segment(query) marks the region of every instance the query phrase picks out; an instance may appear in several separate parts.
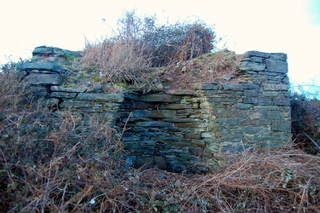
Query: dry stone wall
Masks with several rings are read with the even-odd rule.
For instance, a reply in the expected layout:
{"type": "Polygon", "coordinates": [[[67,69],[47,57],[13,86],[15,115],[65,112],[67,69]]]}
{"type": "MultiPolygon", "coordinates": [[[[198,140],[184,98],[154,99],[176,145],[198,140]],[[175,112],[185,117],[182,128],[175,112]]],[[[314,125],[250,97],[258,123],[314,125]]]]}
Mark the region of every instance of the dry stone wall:
{"type": "MultiPolygon", "coordinates": [[[[30,90],[34,97],[47,99],[60,110],[68,108],[83,113],[84,117],[96,116],[102,122],[121,129],[125,128],[122,140],[125,148],[128,152],[126,159],[127,165],[139,167],[146,164],[168,170],[181,171],[190,169],[205,170],[203,163],[217,163],[220,151],[227,152],[241,151],[248,148],[276,148],[287,142],[290,138],[291,120],[290,122],[289,82],[287,75],[288,68],[286,54],[280,53],[266,53],[255,51],[247,52],[238,66],[237,81],[232,81],[221,84],[214,83],[204,84],[198,83],[190,84],[189,89],[177,90],[156,90],[146,93],[138,89],[122,94],[105,94],[98,85],[92,87],[64,85],[64,79],[68,72],[65,68],[50,61],[39,61],[41,54],[47,54],[44,47],[40,47],[42,51],[35,49],[37,61],[19,64],[18,69],[23,72],[30,86],[30,90]]],[[[54,50],[63,56],[63,49],[51,49],[51,58],[57,55],[54,50]]]]}

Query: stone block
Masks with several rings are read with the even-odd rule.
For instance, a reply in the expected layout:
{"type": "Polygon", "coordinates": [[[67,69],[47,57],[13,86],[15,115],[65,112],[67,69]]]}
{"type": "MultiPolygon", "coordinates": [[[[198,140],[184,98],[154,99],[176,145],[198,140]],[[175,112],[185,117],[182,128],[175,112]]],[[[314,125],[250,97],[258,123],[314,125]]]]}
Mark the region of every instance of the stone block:
{"type": "Polygon", "coordinates": [[[201,138],[201,134],[198,134],[193,132],[191,133],[185,133],[184,137],[186,138],[193,139],[200,139],[201,138]]]}
{"type": "Polygon", "coordinates": [[[216,117],[219,118],[243,118],[247,116],[247,113],[243,110],[230,110],[232,109],[224,110],[225,109],[218,111],[220,112],[215,112],[216,117]]]}
{"type": "Polygon", "coordinates": [[[283,119],[282,118],[282,113],[278,111],[266,111],[265,113],[266,119],[275,120],[283,119]]]}
{"type": "Polygon", "coordinates": [[[209,138],[214,137],[214,133],[212,132],[203,132],[202,134],[201,132],[201,137],[205,138],[209,138]]]}
{"type": "Polygon", "coordinates": [[[209,84],[202,84],[202,88],[200,89],[207,90],[217,90],[222,89],[221,85],[219,84],[211,83],[207,83],[209,84]]]}
{"type": "Polygon", "coordinates": [[[254,108],[258,110],[265,110],[270,111],[275,110],[279,110],[279,107],[277,106],[255,106],[254,108]]]}
{"type": "Polygon", "coordinates": [[[140,97],[140,101],[145,102],[154,102],[169,103],[180,102],[182,98],[179,96],[167,94],[161,93],[155,93],[153,94],[147,94],[143,95],[140,97]]]}
{"type": "Polygon", "coordinates": [[[64,73],[65,71],[65,69],[61,66],[57,64],[51,63],[32,63],[27,62],[23,63],[17,63],[16,68],[21,71],[29,71],[36,70],[43,71],[47,71],[55,73],[64,73]]]}
{"type": "Polygon", "coordinates": [[[129,93],[124,93],[124,98],[127,99],[134,100],[135,101],[139,101],[140,97],[140,96],[135,94],[129,93]]]}
{"type": "Polygon", "coordinates": [[[259,96],[259,92],[260,94],[259,90],[245,90],[244,93],[245,96],[250,96],[255,97],[259,96]]]}
{"type": "Polygon", "coordinates": [[[176,117],[177,111],[175,110],[148,110],[144,109],[146,110],[134,110],[132,116],[134,118],[168,118],[176,117]]]}
{"type": "Polygon", "coordinates": [[[270,59],[279,60],[286,61],[287,59],[287,54],[283,53],[271,53],[270,58],[270,59]]]}
{"type": "Polygon", "coordinates": [[[244,57],[250,58],[251,57],[255,57],[268,58],[270,57],[270,53],[261,52],[257,51],[247,51],[244,55],[244,57]]]}
{"type": "Polygon", "coordinates": [[[192,139],[191,142],[191,144],[199,147],[205,147],[206,145],[205,141],[203,140],[192,139]]]}
{"type": "Polygon", "coordinates": [[[154,166],[160,169],[164,169],[163,170],[167,169],[167,162],[165,157],[161,156],[155,156],[154,159],[154,166]]]}
{"type": "Polygon", "coordinates": [[[251,104],[266,103],[270,103],[271,101],[271,99],[267,97],[247,97],[249,98],[244,98],[243,101],[243,103],[247,104],[251,104]]]}
{"type": "Polygon", "coordinates": [[[290,102],[289,98],[274,98],[273,101],[274,104],[280,106],[290,106],[290,102]]]}
{"type": "Polygon", "coordinates": [[[234,105],[233,106],[237,109],[249,109],[253,106],[250,104],[246,104],[238,103],[234,105]]]}
{"type": "Polygon", "coordinates": [[[263,63],[246,62],[240,62],[237,68],[242,71],[264,71],[266,67],[267,66],[263,63]]]}
{"type": "Polygon", "coordinates": [[[51,86],[54,85],[60,85],[64,82],[64,78],[62,75],[58,74],[31,74],[26,77],[26,79],[27,83],[33,85],[51,86]]]}
{"type": "Polygon", "coordinates": [[[209,102],[204,102],[200,103],[199,107],[202,109],[211,109],[212,108],[212,104],[209,102]]]}
{"type": "Polygon", "coordinates": [[[177,118],[179,117],[176,118],[164,119],[164,121],[172,123],[192,123],[199,122],[199,119],[187,118],[177,118]]]}
{"type": "Polygon", "coordinates": [[[138,157],[135,162],[134,165],[135,168],[139,168],[143,166],[147,169],[147,168],[151,168],[154,164],[154,157],[138,157]]]}
{"type": "Polygon", "coordinates": [[[171,127],[174,125],[171,123],[159,121],[150,121],[148,122],[138,122],[135,124],[139,127],[171,127]]]}
{"type": "Polygon", "coordinates": [[[288,132],[292,131],[291,130],[291,123],[290,121],[276,120],[272,122],[271,129],[273,131],[288,132]]]}
{"type": "Polygon", "coordinates": [[[218,103],[231,104],[229,105],[237,103],[237,99],[229,98],[208,98],[208,100],[209,102],[218,103]]]}
{"type": "Polygon", "coordinates": [[[73,100],[68,101],[64,100],[63,102],[58,105],[62,108],[76,108],[74,109],[81,108],[92,108],[94,105],[92,103],[84,101],[71,101],[73,100]]]}
{"type": "Polygon", "coordinates": [[[66,98],[68,99],[75,98],[78,93],[74,93],[58,92],[52,92],[50,95],[51,97],[56,98],[66,98]]]}
{"type": "Polygon", "coordinates": [[[267,59],[266,62],[266,64],[268,72],[272,72],[287,73],[288,71],[288,66],[287,62],[270,59],[267,59]]]}
{"type": "Polygon", "coordinates": [[[168,104],[164,105],[164,108],[167,109],[190,109],[191,107],[190,105],[186,104],[168,104]]]}
{"type": "Polygon", "coordinates": [[[238,125],[238,120],[240,119],[236,118],[217,118],[216,121],[220,124],[218,125],[225,126],[231,126],[238,125]]]}
{"type": "Polygon", "coordinates": [[[189,147],[189,149],[188,150],[191,155],[197,156],[201,156],[203,152],[203,148],[199,147],[189,147]]]}
{"type": "Polygon", "coordinates": [[[261,87],[257,84],[248,83],[246,84],[238,84],[226,83],[228,84],[223,84],[223,88],[226,90],[249,90],[258,89],[261,87]]]}
{"type": "Polygon", "coordinates": [[[166,94],[175,95],[189,95],[193,96],[197,94],[198,93],[194,90],[186,89],[180,89],[178,90],[169,90],[165,91],[166,94]]]}
{"type": "Polygon", "coordinates": [[[275,97],[279,96],[279,92],[273,91],[264,91],[264,93],[263,91],[261,95],[265,97],[275,97]]]}
{"type": "Polygon", "coordinates": [[[93,93],[79,93],[77,97],[76,96],[76,100],[83,101],[95,101],[112,102],[123,102],[124,98],[124,95],[122,94],[111,94],[93,93]]]}
{"type": "Polygon", "coordinates": [[[255,126],[262,125],[261,120],[259,119],[243,119],[245,120],[241,120],[239,124],[241,125],[239,126],[255,126]]]}
{"type": "Polygon", "coordinates": [[[86,92],[87,89],[83,87],[71,86],[51,86],[50,89],[50,91],[55,92],[62,92],[77,93],[82,93],[86,92]]]}

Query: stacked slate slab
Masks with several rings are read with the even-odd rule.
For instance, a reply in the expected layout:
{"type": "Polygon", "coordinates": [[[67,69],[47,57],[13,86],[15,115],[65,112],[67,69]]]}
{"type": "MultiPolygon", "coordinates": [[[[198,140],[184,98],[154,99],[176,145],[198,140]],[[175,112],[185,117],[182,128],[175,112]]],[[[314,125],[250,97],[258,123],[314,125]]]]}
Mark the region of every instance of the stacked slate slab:
{"type": "Polygon", "coordinates": [[[128,154],[125,159],[128,165],[136,167],[147,165],[178,172],[189,170],[206,171],[205,164],[217,165],[221,159],[218,155],[222,152],[237,152],[246,149],[273,149],[281,146],[291,139],[291,118],[289,96],[289,87],[287,55],[283,53],[266,53],[255,51],[247,51],[239,64],[235,79],[229,78],[224,84],[208,83],[204,84],[196,83],[188,85],[189,89],[175,90],[158,88],[147,93],[142,90],[130,90],[123,94],[110,94],[104,91],[100,85],[89,87],[78,85],[64,85],[66,75],[70,75],[63,66],[56,63],[54,58],[66,52],[58,48],[38,47],[34,52],[34,61],[18,64],[17,68],[22,72],[32,91],[34,97],[49,100],[57,105],[57,112],[68,109],[83,114],[83,118],[88,120],[92,117],[97,117],[102,124],[107,123],[113,127],[122,130],[121,139],[128,154]],[[52,57],[49,61],[44,58],[48,56],[52,57]]]}

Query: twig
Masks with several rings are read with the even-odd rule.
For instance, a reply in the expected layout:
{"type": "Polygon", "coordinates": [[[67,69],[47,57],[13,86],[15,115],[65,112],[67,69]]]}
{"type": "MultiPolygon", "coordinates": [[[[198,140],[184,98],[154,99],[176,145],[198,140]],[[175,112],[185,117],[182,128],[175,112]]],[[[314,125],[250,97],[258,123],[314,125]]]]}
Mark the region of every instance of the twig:
{"type": "Polygon", "coordinates": [[[318,149],[320,152],[320,148],[318,144],[308,135],[304,132],[302,133],[309,138],[314,144],[318,149]]]}

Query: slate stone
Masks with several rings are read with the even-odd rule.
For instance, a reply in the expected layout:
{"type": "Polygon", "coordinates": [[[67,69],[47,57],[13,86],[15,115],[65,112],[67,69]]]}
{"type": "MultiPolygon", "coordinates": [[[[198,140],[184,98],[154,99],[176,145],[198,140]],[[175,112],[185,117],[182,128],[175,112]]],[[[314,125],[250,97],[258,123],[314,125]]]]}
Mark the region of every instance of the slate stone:
{"type": "Polygon", "coordinates": [[[168,104],[164,105],[164,108],[167,109],[190,109],[191,107],[190,105],[184,104],[168,104]]]}
{"type": "Polygon", "coordinates": [[[34,85],[52,86],[53,85],[60,85],[64,82],[64,78],[62,75],[58,74],[31,74],[26,77],[26,80],[29,84],[34,85]]]}
{"type": "Polygon", "coordinates": [[[40,55],[50,56],[53,55],[54,51],[54,48],[53,47],[39,46],[40,47],[36,47],[33,51],[32,54],[33,56],[40,55]]]}
{"type": "Polygon", "coordinates": [[[221,85],[217,84],[212,83],[208,84],[202,84],[202,89],[207,90],[217,90],[221,89],[221,85]]]}
{"type": "Polygon", "coordinates": [[[193,96],[197,94],[198,93],[194,90],[186,89],[180,89],[178,90],[169,90],[165,91],[166,94],[177,95],[191,95],[193,96]]]}
{"type": "Polygon", "coordinates": [[[145,169],[150,168],[154,165],[154,157],[141,157],[137,158],[134,164],[135,169],[136,168],[139,168],[143,166],[144,166],[145,169]]]}
{"type": "Polygon", "coordinates": [[[267,66],[263,63],[246,62],[240,62],[237,68],[240,70],[245,71],[264,71],[266,67],[267,66]]]}
{"type": "Polygon", "coordinates": [[[264,60],[260,57],[250,57],[250,61],[253,62],[258,63],[262,63],[263,61],[264,60]]]}
{"type": "Polygon", "coordinates": [[[288,132],[292,131],[291,130],[291,122],[289,121],[278,120],[274,120],[272,123],[271,128],[272,131],[288,132]]]}
{"type": "MultiPolygon", "coordinates": [[[[167,162],[165,157],[161,156],[155,156],[154,159],[154,166],[158,168],[163,170],[167,169],[167,162]]],[[[158,176],[158,178],[166,178],[166,176],[162,173],[161,173],[158,175],[163,174],[162,176],[158,176]]]]}
{"type": "Polygon", "coordinates": [[[271,59],[267,59],[266,62],[266,64],[268,72],[274,72],[287,73],[288,71],[288,64],[286,62],[282,61],[275,60],[271,59]]]}
{"type": "Polygon", "coordinates": [[[81,101],[70,101],[72,100],[68,101],[64,100],[59,106],[62,108],[69,108],[69,107],[77,109],[78,108],[89,108],[93,107],[93,104],[91,102],[81,101]]]}
{"type": "Polygon", "coordinates": [[[267,111],[266,113],[265,111],[266,119],[271,120],[277,120],[282,119],[281,113],[282,115],[282,113],[278,111],[267,111]]]}
{"type": "Polygon", "coordinates": [[[275,105],[284,106],[290,106],[290,100],[287,98],[275,98],[274,97],[273,102],[275,105]]]}
{"type": "Polygon", "coordinates": [[[233,104],[237,103],[237,99],[231,98],[208,98],[209,103],[210,102],[217,103],[226,103],[233,104]]]}
{"type": "Polygon", "coordinates": [[[203,149],[204,148],[198,147],[189,147],[189,150],[188,150],[191,155],[200,156],[202,155],[203,149]]]}
{"type": "Polygon", "coordinates": [[[264,93],[263,91],[261,95],[265,97],[277,97],[279,94],[279,92],[273,91],[265,91],[264,93]]]}
{"type": "Polygon", "coordinates": [[[134,110],[132,116],[132,117],[147,118],[168,118],[175,117],[177,112],[174,110],[134,110]]]}
{"type": "Polygon", "coordinates": [[[217,118],[216,120],[220,125],[225,126],[229,126],[229,125],[231,126],[238,125],[238,120],[240,119],[236,118],[217,118]]]}
{"type": "Polygon", "coordinates": [[[259,96],[259,90],[245,90],[244,93],[245,96],[251,96],[255,97],[259,96]]]}
{"type": "Polygon", "coordinates": [[[265,127],[263,127],[259,126],[261,127],[251,126],[246,126],[242,128],[242,130],[244,133],[251,134],[258,134],[260,132],[266,132],[270,130],[265,127]]]}
{"type": "Polygon", "coordinates": [[[263,84],[263,86],[264,90],[279,91],[288,91],[289,89],[289,85],[287,84],[263,84]]]}
{"type": "Polygon", "coordinates": [[[64,57],[65,59],[66,55],[71,55],[75,57],[80,57],[81,54],[78,52],[67,50],[55,47],[39,46],[34,49],[32,53],[33,56],[40,56],[47,57],[49,56],[64,57]]]}
{"type": "Polygon", "coordinates": [[[124,95],[122,94],[111,94],[93,93],[79,93],[77,97],[76,96],[76,100],[85,101],[96,101],[113,102],[123,102],[124,98],[124,95]]]}
{"type": "Polygon", "coordinates": [[[269,58],[270,56],[270,54],[268,53],[256,51],[247,51],[244,55],[244,57],[251,58],[249,57],[254,57],[269,58]]]}
{"type": "Polygon", "coordinates": [[[182,98],[179,96],[171,95],[162,93],[155,93],[153,94],[149,94],[143,95],[140,97],[140,101],[145,102],[156,102],[169,103],[180,102],[182,98]]]}
{"type": "Polygon", "coordinates": [[[270,58],[270,59],[279,60],[286,61],[287,59],[287,54],[283,53],[271,53],[270,58]]]}
{"type": "Polygon", "coordinates": [[[147,122],[138,122],[135,124],[139,127],[172,127],[173,125],[172,123],[157,121],[151,121],[147,122]]]}
{"type": "Polygon", "coordinates": [[[81,93],[86,92],[87,89],[83,87],[78,87],[74,86],[76,87],[72,86],[73,87],[65,86],[51,86],[50,89],[51,91],[56,92],[62,92],[77,93],[81,93]]]}
{"type": "Polygon", "coordinates": [[[243,103],[248,104],[253,104],[262,103],[266,103],[270,102],[271,99],[267,97],[247,97],[249,98],[244,98],[243,101],[243,103]]]}
{"type": "Polygon", "coordinates": [[[98,93],[102,92],[102,86],[100,85],[94,85],[93,88],[87,90],[87,93],[98,93]]]}
{"type": "Polygon", "coordinates": [[[50,94],[51,97],[56,98],[69,98],[67,99],[75,98],[78,93],[74,93],[58,92],[54,92],[50,94]]]}
{"type": "Polygon", "coordinates": [[[250,84],[252,83],[244,84],[237,84],[225,83],[227,84],[223,84],[223,88],[226,90],[245,90],[258,89],[260,86],[257,84],[250,84]]]}
{"type": "Polygon", "coordinates": [[[51,63],[30,63],[26,62],[24,63],[17,63],[16,68],[21,71],[25,71],[38,70],[43,70],[52,72],[57,73],[64,73],[66,70],[61,66],[57,64],[51,63]]]}
{"type": "Polygon", "coordinates": [[[249,109],[253,106],[250,104],[246,104],[238,103],[233,106],[237,109],[249,109]]]}

